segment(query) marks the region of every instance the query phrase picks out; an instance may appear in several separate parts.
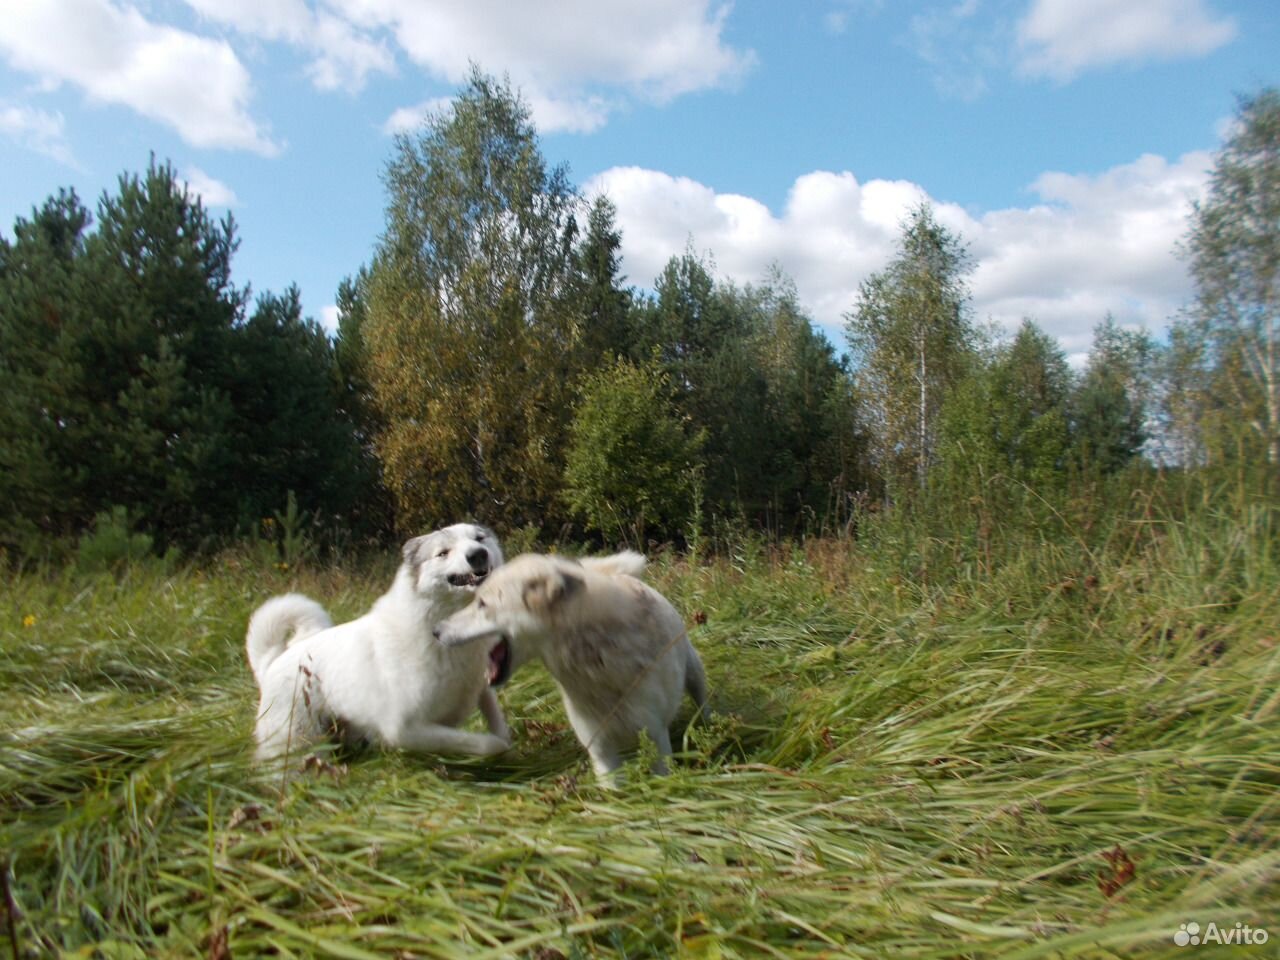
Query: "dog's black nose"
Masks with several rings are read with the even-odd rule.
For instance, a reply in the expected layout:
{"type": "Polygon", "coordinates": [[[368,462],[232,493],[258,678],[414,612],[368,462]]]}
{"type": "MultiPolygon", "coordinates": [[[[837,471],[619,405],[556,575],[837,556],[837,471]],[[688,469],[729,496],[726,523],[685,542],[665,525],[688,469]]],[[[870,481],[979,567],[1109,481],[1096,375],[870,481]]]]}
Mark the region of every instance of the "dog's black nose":
{"type": "Polygon", "coordinates": [[[489,552],[480,546],[469,551],[466,555],[466,559],[472,571],[477,574],[483,574],[488,572],[489,566],[489,552]]]}

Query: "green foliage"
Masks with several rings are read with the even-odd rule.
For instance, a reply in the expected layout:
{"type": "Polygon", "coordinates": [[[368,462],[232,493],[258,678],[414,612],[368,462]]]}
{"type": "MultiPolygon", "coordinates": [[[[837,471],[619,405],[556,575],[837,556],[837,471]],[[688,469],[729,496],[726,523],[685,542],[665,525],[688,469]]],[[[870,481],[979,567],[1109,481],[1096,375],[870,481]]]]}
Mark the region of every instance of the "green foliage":
{"type": "Polygon", "coordinates": [[[588,368],[616,357],[626,357],[641,361],[643,347],[633,326],[631,292],[621,287],[620,262],[621,234],[616,225],[616,206],[602,194],[594,200],[588,216],[586,231],[574,254],[575,270],[570,281],[570,298],[580,318],[584,354],[583,363],[588,368]]]}
{"type": "Polygon", "coordinates": [[[1191,459],[1218,462],[1261,454],[1274,470],[1280,465],[1280,90],[1268,88],[1240,101],[1234,129],[1216,158],[1207,198],[1193,212],[1186,245],[1196,295],[1189,313],[1175,326],[1172,363],[1180,379],[1180,395],[1170,394],[1167,411],[1178,423],[1191,459]]]}
{"type": "Polygon", "coordinates": [[[144,533],[133,531],[127,508],[123,506],[116,506],[97,515],[91,530],[81,535],[78,544],[76,558],[76,567],[81,573],[122,572],[130,566],[139,564],[152,556],[153,538],[144,533]]]}
{"type": "Polygon", "coordinates": [[[215,223],[167,165],[153,161],[143,176],[121,176],[116,193],[103,193],[95,227],[73,192],[61,191],[27,221],[19,220],[0,275],[0,381],[11,400],[0,419],[0,543],[34,555],[52,540],[72,541],[102,511],[121,505],[161,544],[194,547],[233,533],[242,517],[258,517],[296,490],[309,507],[350,523],[376,481],[342,413],[332,345],[314,323],[302,320],[297,289],[262,297],[247,323],[243,316],[247,294],[231,282],[231,259],[238,245],[231,217],[215,223]]]}
{"type": "Polygon", "coordinates": [[[577,198],[563,170],[546,167],[526,106],[509,87],[475,71],[448,111],[432,118],[415,138],[399,137],[385,176],[388,193],[388,228],[369,274],[367,312],[362,324],[369,379],[380,425],[376,446],[401,526],[416,529],[466,515],[514,526],[553,520],[579,352],[579,321],[570,305],[577,198]]]}
{"type": "Polygon", "coordinates": [[[897,254],[889,266],[862,282],[854,310],[846,316],[846,332],[862,394],[870,407],[879,467],[888,486],[905,492],[912,486],[923,492],[935,458],[939,417],[947,394],[969,371],[975,346],[975,333],[967,316],[968,292],[964,279],[972,263],[961,239],[937,221],[928,203],[920,205],[904,221],[897,254]]]}
{"type": "Polygon", "coordinates": [[[672,403],[670,383],[654,362],[641,366],[622,359],[586,379],[571,429],[566,463],[564,496],[573,514],[611,543],[628,542],[643,547],[649,534],[670,540],[681,535],[693,511],[694,476],[700,468],[699,457],[706,433],[691,431],[672,403]]]}
{"type": "Polygon", "coordinates": [[[82,303],[83,279],[78,267],[84,256],[85,232],[92,218],[73,191],[61,191],[28,219],[16,220],[13,244],[4,243],[4,266],[0,273],[0,384],[6,399],[0,406],[0,544],[24,554],[42,554],[42,537],[67,534],[91,517],[94,506],[83,503],[88,471],[74,460],[74,452],[83,432],[79,425],[88,413],[76,387],[85,377],[76,347],[77,333],[87,324],[82,303]]]}
{"type": "Polygon", "coordinates": [[[739,310],[717,290],[708,265],[689,249],[682,256],[672,257],[655,283],[657,298],[648,305],[643,324],[676,391],[676,404],[697,428],[707,431],[703,455],[705,466],[705,493],[713,513],[726,516],[748,501],[751,491],[742,488],[760,475],[768,452],[758,442],[756,431],[764,419],[767,384],[752,355],[753,318],[747,311],[739,310]]]}
{"type": "Polygon", "coordinates": [[[1139,456],[1148,437],[1147,420],[1152,411],[1150,398],[1155,349],[1147,332],[1123,331],[1109,315],[1095,330],[1088,366],[1074,392],[1071,405],[1076,458],[1083,470],[1110,474],[1121,470],[1139,456]]]}
{"type": "Polygon", "coordinates": [[[715,283],[708,263],[689,250],[670,260],[655,284],[657,297],[637,305],[634,328],[655,353],[674,388],[676,405],[695,427],[705,431],[702,509],[712,518],[737,518],[781,533],[809,528],[815,515],[865,482],[865,438],[857,416],[857,403],[847,371],[801,309],[793,282],[775,269],[761,286],[740,288],[715,283]]]}
{"type": "Polygon", "coordinates": [[[295,573],[304,565],[313,565],[318,558],[319,548],[314,535],[316,528],[315,518],[300,509],[294,491],[288,491],[284,511],[276,511],[251,526],[250,539],[254,561],[264,568],[273,568],[283,573],[295,573]]]}
{"type": "Polygon", "coordinates": [[[252,317],[236,331],[233,347],[235,393],[232,432],[236,440],[236,458],[228,473],[235,485],[239,516],[252,520],[267,515],[286,500],[295,498],[329,514],[329,519],[355,531],[377,522],[377,515],[364,501],[377,482],[374,466],[361,449],[356,426],[345,408],[334,347],[319,324],[303,318],[298,288],[290,286],[282,296],[267,294],[260,297],[252,317]]]}

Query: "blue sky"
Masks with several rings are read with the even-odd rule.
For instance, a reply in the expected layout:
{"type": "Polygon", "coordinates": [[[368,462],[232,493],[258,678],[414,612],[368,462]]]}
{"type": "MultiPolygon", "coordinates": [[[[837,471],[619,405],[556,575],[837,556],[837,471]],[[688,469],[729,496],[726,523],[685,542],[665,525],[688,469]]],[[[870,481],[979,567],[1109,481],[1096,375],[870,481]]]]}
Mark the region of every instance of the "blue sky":
{"type": "Polygon", "coordinates": [[[91,207],[121,172],[144,170],[151,152],[174,167],[217,213],[232,212],[242,238],[233,276],[259,293],[298,283],[308,314],[330,324],[336,284],[367,261],[383,225],[382,171],[396,130],[411,130],[423,111],[446,101],[473,61],[492,74],[507,74],[530,102],[549,162],[564,163],[585,195],[606,191],[618,207],[628,282],[647,287],[668,257],[692,246],[712,256],[720,277],[757,283],[775,263],[793,277],[805,308],[839,348],[841,316],[853,306],[859,282],[888,261],[905,210],[924,199],[968,242],[976,267],[970,279],[976,318],[1009,329],[1029,315],[1057,337],[1078,364],[1102,315],[1161,331],[1190,294],[1185,267],[1174,251],[1240,95],[1280,81],[1280,6],[1272,0],[808,0],[799,3],[577,0],[536,3],[426,0],[16,0],[0,20],[0,233],[62,186],[72,186],[91,207]]]}

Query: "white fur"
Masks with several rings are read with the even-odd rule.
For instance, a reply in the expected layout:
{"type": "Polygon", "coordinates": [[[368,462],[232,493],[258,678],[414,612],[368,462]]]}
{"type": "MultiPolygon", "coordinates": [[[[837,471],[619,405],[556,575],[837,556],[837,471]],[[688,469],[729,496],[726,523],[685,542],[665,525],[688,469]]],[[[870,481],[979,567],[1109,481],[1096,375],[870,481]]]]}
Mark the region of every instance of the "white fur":
{"type": "Polygon", "coordinates": [[[588,752],[597,775],[607,783],[645,730],[659,751],[658,769],[665,769],[664,758],[671,753],[669,728],[687,691],[702,710],[706,702],[706,681],[701,661],[690,642],[680,615],[662,595],[630,574],[641,573],[645,559],[638,554],[626,553],[577,563],[557,556],[522,555],[498,570],[478,589],[473,604],[444,620],[436,631],[441,643],[450,648],[481,647],[497,658],[509,657],[508,674],[528,660],[541,659],[559,685],[570,724],[588,752]]]}
{"type": "Polygon", "coordinates": [[[319,603],[299,594],[281,595],[265,602],[251,617],[246,638],[247,655],[262,694],[255,728],[258,760],[302,753],[315,742],[336,735],[347,742],[365,742],[429,753],[492,755],[509,749],[510,733],[486,674],[487,654],[481,645],[446,650],[432,635],[437,622],[468,604],[482,580],[504,561],[500,547],[491,530],[470,524],[457,524],[408,541],[393,584],[365,616],[335,627],[319,603]],[[489,734],[456,729],[478,706],[485,718],[489,734]]]}

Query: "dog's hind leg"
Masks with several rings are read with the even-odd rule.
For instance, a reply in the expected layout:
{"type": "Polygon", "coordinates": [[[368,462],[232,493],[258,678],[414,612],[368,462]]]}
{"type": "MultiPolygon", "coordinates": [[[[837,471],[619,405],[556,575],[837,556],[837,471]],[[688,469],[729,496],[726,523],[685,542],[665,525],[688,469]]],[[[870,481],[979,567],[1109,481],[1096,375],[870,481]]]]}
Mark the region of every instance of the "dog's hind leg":
{"type": "Polygon", "coordinates": [[[665,726],[656,724],[646,729],[648,734],[654,743],[657,751],[657,755],[650,768],[652,773],[664,775],[668,772],[667,758],[671,756],[672,750],[669,732],[665,726]]]}
{"type": "Polygon", "coordinates": [[[619,770],[623,762],[620,752],[611,744],[600,742],[591,742],[587,747],[592,766],[600,783],[607,788],[617,788],[620,784],[620,777],[619,770]]]}

